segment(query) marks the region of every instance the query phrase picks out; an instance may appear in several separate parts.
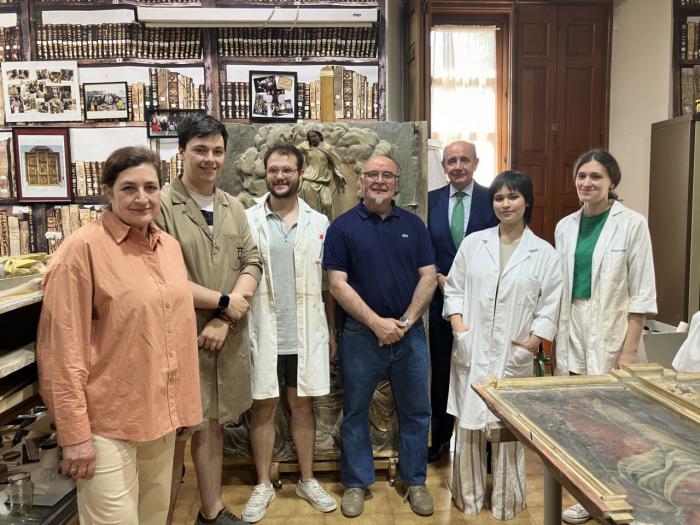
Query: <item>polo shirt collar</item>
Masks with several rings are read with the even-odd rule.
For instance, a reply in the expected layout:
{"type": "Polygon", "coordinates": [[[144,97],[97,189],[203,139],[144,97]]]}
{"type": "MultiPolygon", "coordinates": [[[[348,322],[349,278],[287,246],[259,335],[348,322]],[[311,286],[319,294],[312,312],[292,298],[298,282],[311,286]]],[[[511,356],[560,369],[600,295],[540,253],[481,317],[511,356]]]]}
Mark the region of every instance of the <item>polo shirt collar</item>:
{"type": "MultiPolygon", "coordinates": [[[[357,210],[361,218],[364,220],[368,218],[373,215],[377,216],[375,213],[368,210],[364,203],[364,200],[361,200],[357,207],[357,210]]],[[[392,206],[389,213],[387,217],[400,217],[396,211],[396,203],[392,198],[392,206]]]]}
{"type": "Polygon", "coordinates": [[[472,181],[467,187],[462,190],[457,190],[452,184],[448,185],[450,186],[450,198],[451,198],[459,191],[460,191],[464,192],[467,196],[471,196],[473,192],[475,182],[472,178],[472,181]]]}
{"type": "MultiPolygon", "coordinates": [[[[107,231],[115,240],[119,245],[127,239],[129,232],[133,228],[121,220],[110,210],[104,210],[102,216],[102,224],[107,231]]],[[[155,247],[156,243],[160,242],[160,236],[161,230],[152,223],[149,226],[149,243],[152,249],[155,247]]]]}

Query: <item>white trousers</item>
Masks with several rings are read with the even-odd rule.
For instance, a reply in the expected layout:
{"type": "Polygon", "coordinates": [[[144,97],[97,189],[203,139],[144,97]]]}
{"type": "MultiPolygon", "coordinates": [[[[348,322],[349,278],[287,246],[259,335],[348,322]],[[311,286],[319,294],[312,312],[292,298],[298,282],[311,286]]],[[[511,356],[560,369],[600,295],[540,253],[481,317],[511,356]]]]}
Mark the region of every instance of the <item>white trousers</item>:
{"type": "Polygon", "coordinates": [[[80,525],[162,525],[166,522],[170,498],[175,437],[175,431],[150,442],[132,442],[92,435],[96,453],[96,468],[94,477],[89,480],[77,480],[77,498],[80,525]]]}
{"type": "MultiPolygon", "coordinates": [[[[458,427],[455,455],[453,465],[452,496],[456,506],[466,514],[477,516],[484,506],[484,497],[486,482],[486,439],[483,430],[471,430],[458,427]]],[[[498,520],[511,520],[525,508],[525,457],[523,445],[517,442],[492,443],[492,472],[493,488],[491,498],[491,513],[498,520]]]]}

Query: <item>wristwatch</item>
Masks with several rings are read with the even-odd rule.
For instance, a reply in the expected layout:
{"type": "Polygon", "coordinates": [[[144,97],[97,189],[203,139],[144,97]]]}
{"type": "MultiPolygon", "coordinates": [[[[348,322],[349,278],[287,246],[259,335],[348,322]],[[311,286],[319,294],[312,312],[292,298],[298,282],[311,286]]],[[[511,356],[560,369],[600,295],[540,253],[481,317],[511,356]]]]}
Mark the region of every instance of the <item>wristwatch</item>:
{"type": "Polygon", "coordinates": [[[405,329],[409,329],[412,323],[411,322],[405,315],[402,315],[399,320],[403,325],[405,329]]]}
{"type": "Polygon", "coordinates": [[[229,305],[230,301],[230,298],[228,294],[222,293],[219,299],[218,306],[215,310],[214,315],[216,318],[225,311],[229,305]]]}

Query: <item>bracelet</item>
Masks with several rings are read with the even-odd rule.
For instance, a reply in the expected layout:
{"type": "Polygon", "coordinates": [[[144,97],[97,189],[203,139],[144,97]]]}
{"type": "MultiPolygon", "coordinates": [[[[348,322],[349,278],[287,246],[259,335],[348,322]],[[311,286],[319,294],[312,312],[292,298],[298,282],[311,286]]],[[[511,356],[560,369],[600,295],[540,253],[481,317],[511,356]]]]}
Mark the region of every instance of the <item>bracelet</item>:
{"type": "Polygon", "coordinates": [[[236,327],[237,323],[237,321],[231,319],[225,316],[221,315],[217,316],[217,318],[229,326],[230,329],[232,330],[236,327]]]}

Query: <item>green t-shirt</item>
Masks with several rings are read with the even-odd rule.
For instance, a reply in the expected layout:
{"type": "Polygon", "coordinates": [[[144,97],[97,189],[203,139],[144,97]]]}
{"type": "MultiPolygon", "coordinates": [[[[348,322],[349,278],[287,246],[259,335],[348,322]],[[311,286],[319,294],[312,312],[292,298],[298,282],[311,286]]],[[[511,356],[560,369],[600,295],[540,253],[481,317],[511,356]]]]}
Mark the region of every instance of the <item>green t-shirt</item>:
{"type": "Polygon", "coordinates": [[[609,215],[610,209],[596,216],[585,217],[582,213],[575,253],[575,257],[572,292],[572,299],[583,298],[590,298],[591,294],[592,272],[592,259],[594,250],[604,225],[609,215]]]}

